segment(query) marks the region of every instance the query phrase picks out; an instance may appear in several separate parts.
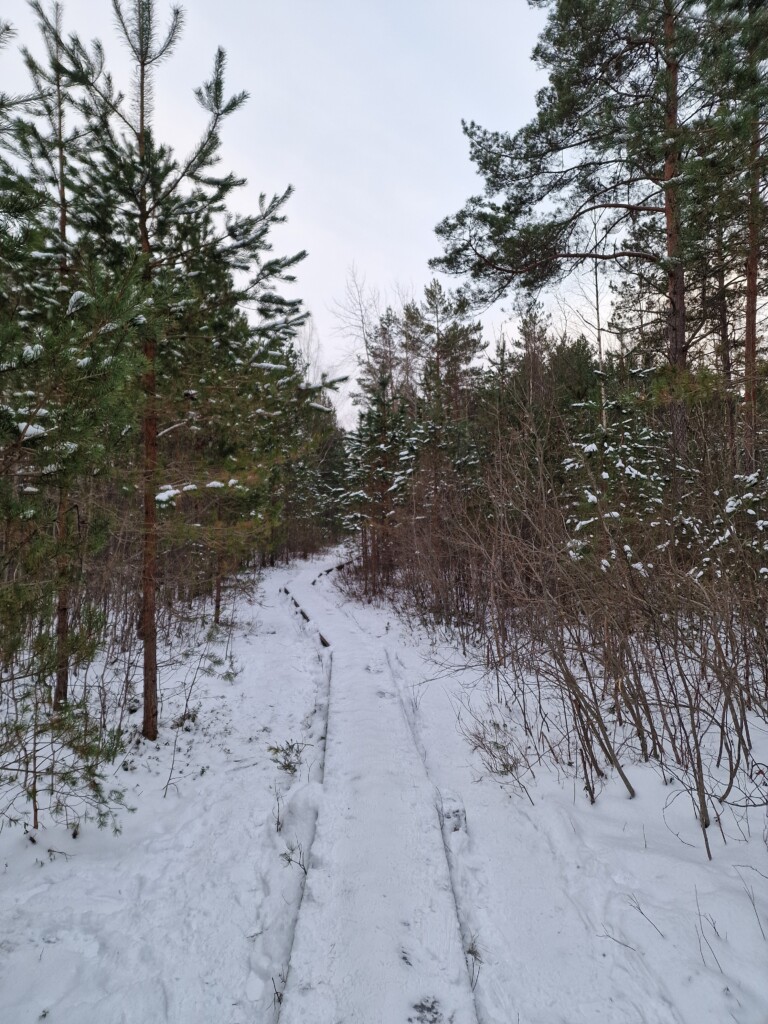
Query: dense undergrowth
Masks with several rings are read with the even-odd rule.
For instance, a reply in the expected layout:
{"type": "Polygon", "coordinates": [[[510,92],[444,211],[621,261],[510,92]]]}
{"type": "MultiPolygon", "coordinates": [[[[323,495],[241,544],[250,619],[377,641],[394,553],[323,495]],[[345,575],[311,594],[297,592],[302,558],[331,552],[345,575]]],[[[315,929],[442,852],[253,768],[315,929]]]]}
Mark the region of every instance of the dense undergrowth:
{"type": "MultiPolygon", "coordinates": [[[[632,763],[653,763],[664,782],[678,782],[689,795],[709,854],[709,829],[768,804],[768,529],[765,468],[740,472],[738,455],[711,426],[727,413],[718,400],[688,402],[686,450],[677,453],[665,408],[651,397],[652,373],[620,377],[617,364],[602,417],[598,399],[600,378],[587,356],[585,393],[558,408],[555,378],[548,374],[536,408],[510,399],[502,416],[490,369],[467,403],[475,402],[465,423],[410,431],[410,459],[390,472],[386,507],[362,503],[354,491],[360,534],[356,587],[370,596],[387,592],[430,629],[440,630],[483,666],[488,683],[485,706],[474,704],[465,719],[468,735],[489,770],[524,787],[542,766],[579,779],[590,801],[597,800],[608,774],[616,774],[633,797],[632,763]]],[[[530,369],[518,362],[518,386],[530,369]]]]}

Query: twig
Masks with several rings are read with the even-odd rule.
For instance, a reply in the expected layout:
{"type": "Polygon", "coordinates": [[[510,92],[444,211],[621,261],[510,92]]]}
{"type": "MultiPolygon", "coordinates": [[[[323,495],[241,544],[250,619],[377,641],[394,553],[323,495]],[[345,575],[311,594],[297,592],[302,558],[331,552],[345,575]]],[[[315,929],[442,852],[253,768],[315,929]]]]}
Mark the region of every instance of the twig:
{"type": "MultiPolygon", "coordinates": [[[[702,959],[706,967],[706,963],[701,946],[701,940],[703,939],[709,949],[718,968],[722,974],[725,974],[710,942],[704,933],[703,924],[703,918],[699,903],[697,887],[694,886],[697,909],[700,925],[696,925],[697,936],[699,934],[699,946],[702,959]]],[[[712,926],[714,927],[711,916],[707,918],[712,926]]]]}
{"type": "Polygon", "coordinates": [[[741,880],[745,891],[751,904],[763,939],[766,940],[766,935],[756,907],[756,900],[753,888],[749,887],[737,869],[737,873],[741,880]]]}
{"type": "Polygon", "coordinates": [[[75,855],[66,852],[51,848],[48,848],[47,852],[50,860],[54,860],[56,856],[63,856],[65,859],[67,861],[75,855]]]}
{"type": "Polygon", "coordinates": [[[271,978],[274,992],[273,1000],[273,1004],[280,1006],[283,1000],[283,992],[277,989],[274,979],[274,977],[271,978]]]}
{"type": "Polygon", "coordinates": [[[636,948],[633,946],[616,938],[615,936],[608,934],[604,924],[604,930],[602,934],[597,934],[597,937],[602,938],[607,938],[628,949],[637,952],[636,948]]]}
{"type": "Polygon", "coordinates": [[[741,868],[750,870],[754,871],[758,874],[764,879],[768,880],[768,876],[752,865],[744,864],[733,865],[736,868],[741,868]]]}
{"type": "Polygon", "coordinates": [[[664,935],[661,931],[642,909],[637,898],[634,894],[627,897],[630,906],[637,910],[641,915],[644,918],[650,923],[662,939],[666,939],[664,935]]]}

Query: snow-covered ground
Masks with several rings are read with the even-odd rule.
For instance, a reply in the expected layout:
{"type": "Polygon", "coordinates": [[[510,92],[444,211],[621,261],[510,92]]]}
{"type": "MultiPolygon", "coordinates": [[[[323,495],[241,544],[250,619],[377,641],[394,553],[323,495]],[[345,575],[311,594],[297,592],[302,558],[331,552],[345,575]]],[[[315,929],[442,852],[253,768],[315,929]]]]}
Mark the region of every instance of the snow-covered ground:
{"type": "Polygon", "coordinates": [[[335,588],[334,555],[267,573],[257,603],[239,602],[232,646],[236,678],[199,678],[190,696],[180,681],[167,687],[160,742],[137,745],[116,769],[136,813],[123,815],[120,837],[86,826],[75,840],[63,829],[42,829],[33,844],[18,828],[0,832],[0,1018],[1,1024],[24,1024],[42,1019],[61,1024],[488,1024],[766,1024],[768,1018],[768,854],[763,835],[765,816],[729,820],[712,837],[714,861],[707,862],[691,811],[648,769],[632,768],[637,800],[610,784],[592,807],[581,792],[542,771],[526,796],[485,775],[457,725],[456,710],[473,698],[474,674],[455,653],[402,626],[389,609],[351,603],[335,588]],[[172,730],[187,701],[195,718],[172,730]]]}

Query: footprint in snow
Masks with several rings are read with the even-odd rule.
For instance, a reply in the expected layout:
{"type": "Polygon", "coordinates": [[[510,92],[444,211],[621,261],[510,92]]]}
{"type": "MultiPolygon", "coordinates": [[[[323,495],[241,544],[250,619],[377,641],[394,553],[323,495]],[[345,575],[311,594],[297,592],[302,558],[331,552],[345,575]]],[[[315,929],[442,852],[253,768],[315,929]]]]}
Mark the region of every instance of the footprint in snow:
{"type": "Polygon", "coordinates": [[[461,797],[451,791],[443,791],[440,795],[440,804],[439,809],[440,822],[444,833],[449,833],[461,831],[466,831],[466,811],[461,797]]]}
{"type": "Polygon", "coordinates": [[[449,1018],[445,1017],[436,998],[429,997],[423,999],[418,1003],[414,1004],[413,1009],[417,1015],[408,1017],[408,1024],[452,1024],[454,1017],[453,1013],[449,1018]]]}

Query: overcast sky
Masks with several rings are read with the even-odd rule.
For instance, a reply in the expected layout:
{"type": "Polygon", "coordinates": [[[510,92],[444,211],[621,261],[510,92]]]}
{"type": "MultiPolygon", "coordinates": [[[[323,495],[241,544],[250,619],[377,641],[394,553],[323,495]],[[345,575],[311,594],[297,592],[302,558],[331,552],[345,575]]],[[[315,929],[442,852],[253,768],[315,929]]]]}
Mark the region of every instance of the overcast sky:
{"type": "MultiPolygon", "coordinates": [[[[396,283],[419,291],[431,276],[426,261],[440,252],[433,228],[442,217],[457,210],[478,187],[460,124],[462,117],[493,129],[514,130],[533,116],[535,93],[544,80],[529,58],[544,17],[518,0],[185,0],[186,26],[175,55],[157,72],[155,123],[159,136],[183,152],[191,146],[205,122],[191,92],[209,73],[215,48],[220,44],[227,51],[229,87],[250,92],[250,103],[225,127],[224,166],[248,178],[249,185],[232,204],[244,213],[254,208],[259,192],[274,193],[292,184],[296,191],[287,210],[289,221],[273,238],[279,253],[306,248],[310,255],[299,268],[298,292],[313,314],[327,366],[337,366],[348,347],[338,338],[332,305],[343,297],[348,272],[353,263],[368,284],[385,292],[396,283]]],[[[119,80],[126,64],[113,29],[110,0],[65,0],[65,27],[87,38],[100,37],[119,80]]],[[[3,16],[16,25],[21,40],[37,49],[33,21],[25,0],[3,0],[3,16]]],[[[20,87],[23,78],[13,58],[3,57],[4,89],[20,87]]],[[[159,12],[170,6],[160,0],[159,12]]]]}

